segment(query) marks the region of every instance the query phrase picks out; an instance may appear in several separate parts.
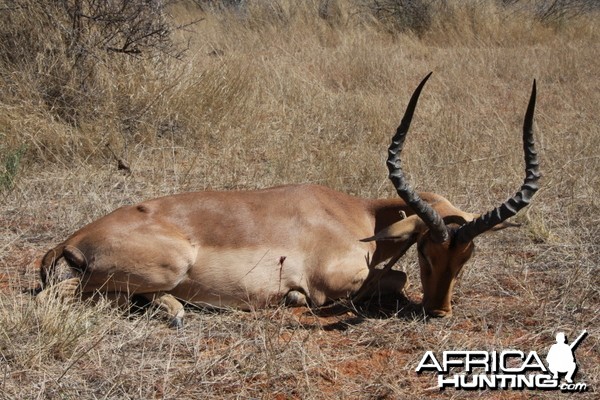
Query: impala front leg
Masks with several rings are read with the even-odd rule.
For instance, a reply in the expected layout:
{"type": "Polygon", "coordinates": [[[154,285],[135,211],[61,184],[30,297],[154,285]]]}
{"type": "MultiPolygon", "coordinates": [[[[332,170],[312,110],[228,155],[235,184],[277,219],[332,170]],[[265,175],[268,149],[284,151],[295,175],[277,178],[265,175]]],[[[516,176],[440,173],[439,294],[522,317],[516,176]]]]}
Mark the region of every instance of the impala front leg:
{"type": "Polygon", "coordinates": [[[405,297],[405,292],[404,290],[408,283],[408,279],[407,275],[404,271],[394,270],[390,270],[385,272],[381,278],[375,284],[375,293],[385,296],[386,295],[390,295],[401,296],[405,297]]]}
{"type": "Polygon", "coordinates": [[[405,296],[404,288],[407,286],[408,278],[406,272],[389,269],[372,269],[361,287],[356,294],[353,299],[354,302],[362,302],[375,295],[382,296],[390,295],[397,296],[405,296]]]}

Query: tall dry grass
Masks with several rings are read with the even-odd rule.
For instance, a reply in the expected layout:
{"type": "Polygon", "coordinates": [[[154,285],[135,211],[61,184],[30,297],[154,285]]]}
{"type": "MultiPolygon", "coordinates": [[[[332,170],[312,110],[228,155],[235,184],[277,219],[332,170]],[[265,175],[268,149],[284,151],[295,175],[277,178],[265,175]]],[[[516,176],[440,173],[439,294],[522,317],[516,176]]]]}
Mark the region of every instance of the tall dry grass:
{"type": "MultiPolygon", "coordinates": [[[[576,352],[580,367],[578,378],[592,387],[582,398],[593,398],[600,383],[598,343],[599,281],[598,211],[599,163],[598,12],[588,9],[553,19],[541,19],[532,1],[505,7],[494,1],[429,2],[426,25],[396,19],[395,9],[376,10],[369,1],[280,1],[180,3],[169,9],[174,26],[202,19],[183,30],[173,29],[170,39],[184,55],[149,49],[142,55],[127,55],[94,48],[89,70],[75,68],[58,26],[39,22],[43,15],[14,9],[2,2],[0,31],[4,37],[21,27],[20,47],[4,48],[0,62],[0,172],[5,179],[0,191],[0,292],[0,398],[135,398],[270,397],[288,398],[437,396],[434,378],[413,373],[424,350],[520,348],[545,352],[558,329],[574,338],[585,327],[591,334],[576,352]],[[456,294],[455,315],[452,319],[424,322],[416,307],[404,304],[397,318],[378,319],[361,314],[319,318],[285,310],[223,313],[191,312],[185,330],[176,334],[148,315],[128,317],[103,305],[50,305],[42,309],[18,289],[35,284],[35,258],[81,226],[119,206],[152,197],[188,190],[255,188],[294,182],[320,183],[358,196],[393,197],[384,166],[385,150],[413,88],[428,71],[435,72],[424,91],[402,159],[416,189],[439,192],[466,211],[483,212],[513,194],[523,179],[520,128],[533,77],[538,80],[537,135],[544,179],[532,206],[518,218],[524,227],[478,238],[478,252],[465,270],[456,294]],[[130,164],[131,175],[117,170],[114,153],[130,164]]],[[[417,303],[420,295],[415,254],[409,253],[402,263],[412,281],[408,296],[417,303]]],[[[556,397],[557,393],[483,393],[487,398],[556,397]]],[[[475,393],[451,392],[445,396],[469,397],[475,393]]]]}

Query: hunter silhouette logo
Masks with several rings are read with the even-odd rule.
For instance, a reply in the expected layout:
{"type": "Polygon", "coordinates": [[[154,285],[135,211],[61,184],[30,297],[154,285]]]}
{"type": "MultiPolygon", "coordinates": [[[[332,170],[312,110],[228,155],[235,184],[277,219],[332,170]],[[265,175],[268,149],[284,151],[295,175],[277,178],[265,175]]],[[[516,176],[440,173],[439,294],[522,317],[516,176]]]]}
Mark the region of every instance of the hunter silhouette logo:
{"type": "Polygon", "coordinates": [[[444,351],[440,362],[432,351],[426,351],[416,369],[416,372],[435,371],[438,375],[438,387],[442,390],[449,388],[469,390],[488,389],[520,390],[525,389],[558,390],[565,392],[582,392],[588,389],[587,384],[583,382],[574,383],[573,378],[578,368],[574,355],[575,350],[588,334],[585,329],[575,340],[568,345],[566,335],[562,332],[556,333],[556,343],[551,346],[546,357],[547,365],[543,363],[536,351],[525,352],[518,350],[486,351],[444,351]],[[561,377],[564,373],[566,382],[561,383],[561,377]]]}
{"type": "Polygon", "coordinates": [[[574,356],[574,351],[579,344],[587,335],[587,330],[584,330],[575,341],[573,341],[569,346],[566,342],[565,334],[562,332],[557,333],[556,338],[556,344],[552,345],[548,353],[546,360],[548,364],[548,369],[553,373],[553,379],[559,379],[558,373],[566,373],[566,380],[569,384],[573,383],[573,376],[577,369],[577,365],[574,356]]]}

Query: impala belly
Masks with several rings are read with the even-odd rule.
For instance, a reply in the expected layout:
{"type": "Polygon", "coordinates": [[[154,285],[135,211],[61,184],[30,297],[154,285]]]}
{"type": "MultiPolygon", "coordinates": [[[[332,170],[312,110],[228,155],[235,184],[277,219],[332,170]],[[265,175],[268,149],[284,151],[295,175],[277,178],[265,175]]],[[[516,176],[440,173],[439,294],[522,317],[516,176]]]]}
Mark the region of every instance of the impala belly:
{"type": "Polygon", "coordinates": [[[225,306],[262,305],[278,302],[291,289],[303,289],[307,287],[306,277],[303,271],[304,263],[302,255],[281,249],[260,249],[214,248],[208,247],[200,250],[196,260],[189,270],[185,278],[170,293],[177,297],[193,303],[208,304],[216,306],[225,306]]]}
{"type": "Polygon", "coordinates": [[[323,304],[327,299],[346,296],[359,288],[368,273],[368,268],[364,258],[364,251],[354,252],[358,257],[329,261],[319,261],[319,253],[312,255],[277,247],[265,248],[256,249],[242,248],[205,248],[200,251],[196,261],[182,281],[169,293],[180,299],[200,305],[210,305],[220,307],[235,307],[245,309],[280,303],[285,295],[292,290],[303,292],[314,304],[323,304]]]}

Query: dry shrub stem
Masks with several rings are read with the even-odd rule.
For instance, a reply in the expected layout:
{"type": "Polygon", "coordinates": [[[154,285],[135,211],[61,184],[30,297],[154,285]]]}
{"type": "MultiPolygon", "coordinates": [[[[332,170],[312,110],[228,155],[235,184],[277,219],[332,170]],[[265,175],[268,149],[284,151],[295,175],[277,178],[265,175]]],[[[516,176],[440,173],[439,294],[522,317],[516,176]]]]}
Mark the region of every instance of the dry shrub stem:
{"type": "Polygon", "coordinates": [[[556,392],[437,392],[435,376],[413,372],[424,351],[464,349],[547,351],[559,330],[573,340],[584,328],[591,333],[577,350],[578,375],[591,389],[577,398],[595,398],[600,382],[600,275],[599,216],[600,80],[598,11],[591,1],[476,1],[414,2],[369,0],[122,2],[164,8],[129,13],[126,25],[98,25],[87,11],[74,20],[57,19],[59,7],[119,3],[88,1],[40,2],[21,0],[0,4],[0,398],[335,398],[482,397],[491,398],[567,397],[556,392]],[[523,226],[477,238],[478,251],[465,268],[456,291],[453,318],[425,321],[417,304],[421,298],[415,250],[410,249],[397,265],[409,274],[408,302],[396,302],[393,317],[377,315],[376,309],[316,315],[306,310],[273,309],[254,312],[191,310],[184,330],[171,332],[152,312],[131,314],[104,304],[38,304],[22,289],[36,286],[37,259],[49,248],[81,226],[119,206],[162,195],[191,190],[259,188],[286,183],[317,182],[351,194],[370,197],[395,197],[385,169],[385,151],[414,85],[429,71],[435,71],[423,94],[404,148],[403,166],[416,190],[437,191],[465,210],[482,213],[510,197],[523,179],[520,129],[532,79],[539,81],[536,132],[543,176],[540,190],[529,208],[514,219],[523,226]],[[152,42],[118,41],[131,29],[167,30],[152,42]],[[187,51],[177,58],[169,46],[183,42],[187,51]],[[202,21],[184,30],[172,29],[197,20],[202,21]],[[424,4],[408,14],[409,5],[424,4]],[[114,28],[110,41],[103,34],[114,28]],[[118,169],[118,160],[130,169],[118,169]]]}

